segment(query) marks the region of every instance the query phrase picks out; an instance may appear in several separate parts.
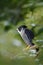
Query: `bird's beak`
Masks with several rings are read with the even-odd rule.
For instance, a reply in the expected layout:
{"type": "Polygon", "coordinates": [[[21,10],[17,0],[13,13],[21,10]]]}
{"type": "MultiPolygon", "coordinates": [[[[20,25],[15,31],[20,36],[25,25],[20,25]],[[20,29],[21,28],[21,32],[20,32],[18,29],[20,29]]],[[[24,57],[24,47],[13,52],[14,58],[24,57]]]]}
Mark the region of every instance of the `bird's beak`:
{"type": "Polygon", "coordinates": [[[18,27],[16,30],[18,31],[18,27]]]}
{"type": "Polygon", "coordinates": [[[19,32],[18,27],[16,30],[19,32]]]}

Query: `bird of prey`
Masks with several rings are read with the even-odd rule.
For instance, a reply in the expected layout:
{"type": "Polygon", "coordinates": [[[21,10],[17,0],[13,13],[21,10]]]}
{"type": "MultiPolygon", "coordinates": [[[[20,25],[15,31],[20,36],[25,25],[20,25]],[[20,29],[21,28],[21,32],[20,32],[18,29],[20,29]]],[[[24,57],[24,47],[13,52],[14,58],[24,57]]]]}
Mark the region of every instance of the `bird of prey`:
{"type": "Polygon", "coordinates": [[[22,25],[18,27],[17,30],[20,35],[26,44],[28,46],[24,49],[26,50],[30,48],[35,49],[37,53],[39,50],[39,48],[37,47],[38,46],[33,43],[32,42],[32,41],[34,37],[34,33],[29,29],[28,29],[26,25],[22,25]]]}

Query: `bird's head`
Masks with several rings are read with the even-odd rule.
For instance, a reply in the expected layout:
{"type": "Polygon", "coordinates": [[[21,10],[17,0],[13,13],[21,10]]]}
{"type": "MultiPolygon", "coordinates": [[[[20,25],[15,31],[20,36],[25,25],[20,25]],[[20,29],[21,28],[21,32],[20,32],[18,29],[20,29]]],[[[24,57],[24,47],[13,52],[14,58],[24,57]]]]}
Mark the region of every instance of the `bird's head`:
{"type": "Polygon", "coordinates": [[[18,27],[17,30],[19,34],[23,33],[23,31],[28,27],[24,25],[22,25],[18,27]]]}

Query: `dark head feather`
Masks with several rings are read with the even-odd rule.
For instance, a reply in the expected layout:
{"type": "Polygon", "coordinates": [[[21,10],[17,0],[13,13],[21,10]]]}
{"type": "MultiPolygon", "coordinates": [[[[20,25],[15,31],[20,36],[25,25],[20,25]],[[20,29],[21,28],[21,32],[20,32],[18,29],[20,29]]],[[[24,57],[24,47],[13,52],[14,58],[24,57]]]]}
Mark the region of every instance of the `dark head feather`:
{"type": "Polygon", "coordinates": [[[18,27],[19,31],[21,31],[22,27],[24,29],[28,27],[24,25],[22,25],[18,27]]]}

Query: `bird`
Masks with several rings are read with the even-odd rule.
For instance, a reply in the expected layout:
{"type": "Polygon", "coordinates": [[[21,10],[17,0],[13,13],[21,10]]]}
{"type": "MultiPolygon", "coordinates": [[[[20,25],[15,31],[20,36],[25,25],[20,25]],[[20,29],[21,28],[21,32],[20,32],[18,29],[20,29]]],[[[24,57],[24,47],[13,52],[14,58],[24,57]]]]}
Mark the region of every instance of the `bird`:
{"type": "Polygon", "coordinates": [[[35,49],[36,53],[37,52],[39,51],[39,47],[31,41],[35,38],[33,37],[35,37],[33,31],[29,29],[28,29],[26,25],[22,25],[18,27],[17,30],[20,35],[24,41],[26,45],[25,51],[26,49],[27,51],[30,47],[30,49],[35,49]]]}

